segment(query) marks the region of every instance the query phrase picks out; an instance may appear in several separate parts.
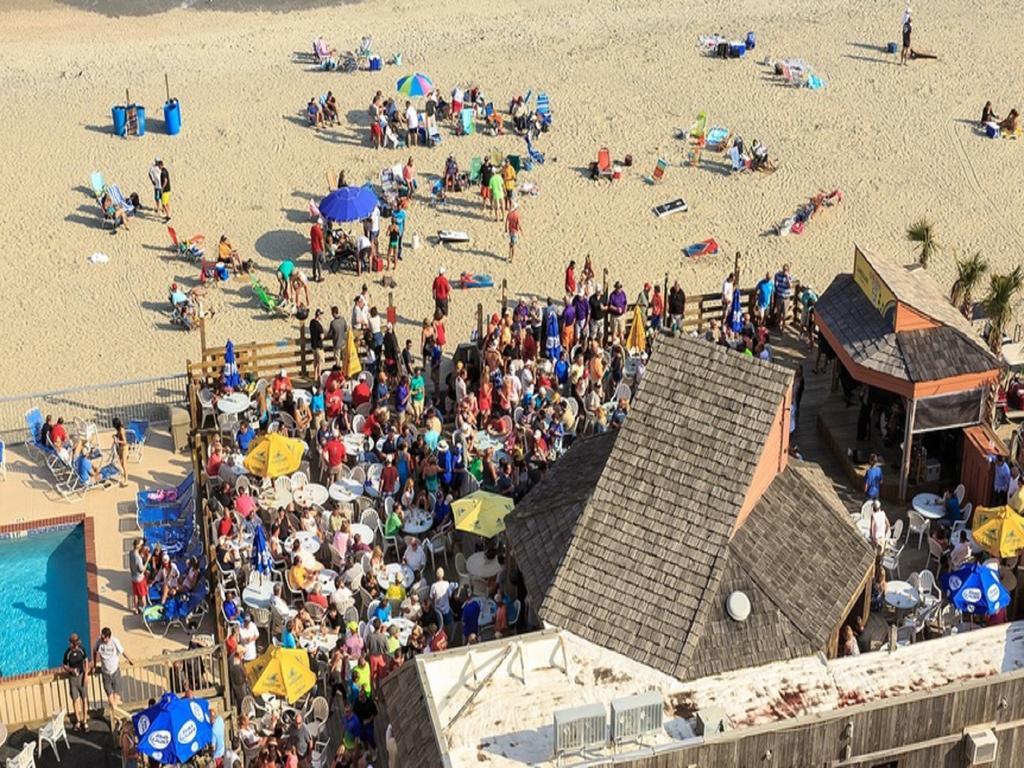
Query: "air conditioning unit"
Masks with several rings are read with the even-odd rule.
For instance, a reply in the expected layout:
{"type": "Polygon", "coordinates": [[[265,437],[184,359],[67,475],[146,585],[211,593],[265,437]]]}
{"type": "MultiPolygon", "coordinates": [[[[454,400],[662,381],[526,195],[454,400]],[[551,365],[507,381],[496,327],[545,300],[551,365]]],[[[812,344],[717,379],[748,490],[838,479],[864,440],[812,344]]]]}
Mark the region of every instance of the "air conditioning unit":
{"type": "Polygon", "coordinates": [[[702,737],[724,732],[730,728],[730,721],[727,713],[723,708],[717,707],[706,707],[697,711],[696,716],[696,726],[695,731],[697,735],[702,737]]]}
{"type": "Polygon", "coordinates": [[[985,731],[970,732],[965,735],[965,750],[968,766],[979,766],[991,764],[996,760],[998,741],[994,732],[990,729],[985,731]]]}
{"type": "Polygon", "coordinates": [[[650,692],[612,700],[610,704],[611,740],[616,744],[632,741],[639,741],[644,734],[661,729],[663,721],[663,698],[660,692],[650,692]]]}
{"type": "Polygon", "coordinates": [[[556,759],[568,754],[582,752],[586,750],[603,748],[607,745],[608,735],[606,710],[603,704],[595,703],[554,712],[554,748],[556,759]]]}

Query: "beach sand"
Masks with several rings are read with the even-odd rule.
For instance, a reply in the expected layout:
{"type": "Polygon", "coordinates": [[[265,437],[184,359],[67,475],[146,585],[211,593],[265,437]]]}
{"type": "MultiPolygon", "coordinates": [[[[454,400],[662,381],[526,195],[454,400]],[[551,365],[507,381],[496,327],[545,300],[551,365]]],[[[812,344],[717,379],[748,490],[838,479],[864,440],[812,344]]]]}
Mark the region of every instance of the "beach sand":
{"type": "MultiPolygon", "coordinates": [[[[342,168],[351,183],[376,177],[380,169],[413,155],[424,187],[452,152],[463,167],[485,151],[523,152],[523,141],[513,136],[456,138],[447,128],[441,148],[374,152],[368,145],[365,113],[376,89],[390,94],[397,77],[417,70],[428,73],[446,96],[454,84],[478,85],[497,106],[530,89],[550,94],[555,128],[537,142],[549,161],[525,176],[542,194],[522,201],[523,234],[515,265],[506,264],[507,240],[471,194],[462,194],[442,213],[428,207],[423,193],[410,212],[406,252],[394,292],[402,338],[413,335],[432,306],[428,284],[439,265],[508,280],[510,297],[559,295],[566,261],[589,255],[634,297],[645,280],[679,279],[689,294],[717,290],[740,250],[745,287],[788,261],[796,278],[822,291],[836,272],[850,270],[854,242],[906,264],[914,258],[904,228],[922,215],[930,218],[944,247],[928,270],[945,288],[953,280],[953,249],[982,251],[994,268],[1006,271],[1022,259],[1024,140],[985,140],[975,126],[986,98],[1003,114],[1024,100],[1019,68],[1011,64],[1024,7],[1003,0],[985,5],[933,0],[915,17],[915,45],[942,55],[901,68],[883,46],[898,37],[901,3],[714,0],[693,3],[536,1],[502,4],[372,2],[312,8],[313,3],[260,4],[274,10],[241,12],[242,2],[111,2],[17,2],[0,5],[0,238],[6,263],[0,273],[0,315],[6,364],[0,367],[0,395],[180,372],[199,353],[199,338],[168,324],[167,293],[171,280],[194,283],[198,269],[171,253],[165,226],[151,213],[115,235],[104,229],[88,187],[93,169],[150,203],[147,167],[158,154],[172,173],[174,225],[181,236],[201,231],[212,244],[224,232],[272,285],[276,263],[292,257],[309,267],[307,201],[322,196],[342,168]],[[764,141],[782,168],[772,175],[729,176],[724,156],[708,155],[700,168],[683,167],[686,145],[674,136],[701,112],[747,139],[764,141]],[[382,56],[403,52],[404,66],[354,74],[317,72],[296,59],[319,33],[344,50],[371,33],[382,56]],[[846,200],[813,220],[803,236],[780,238],[765,233],[817,190],[841,187],[846,200]],[[805,58],[828,81],[824,92],[783,88],[759,63],[768,55],[805,58]],[[694,47],[698,34],[720,32],[739,38],[752,28],[759,47],[742,60],[707,59],[694,47]],[[111,133],[110,106],[123,101],[126,88],[149,112],[147,136],[123,141],[111,133]],[[309,98],[330,89],[337,95],[342,126],[316,133],[299,113],[309,98]],[[615,183],[589,181],[585,172],[601,146],[636,163],[615,183]],[[164,72],[182,105],[184,131],[173,138],[163,133],[164,72]],[[712,236],[724,247],[719,255],[687,263],[680,248],[712,236]],[[468,231],[470,245],[444,249],[426,239],[441,228],[468,231]],[[679,196],[688,200],[690,212],[656,221],[649,209],[679,196]],[[644,183],[659,155],[671,164],[661,185],[644,183]],[[94,251],[109,255],[106,265],[86,261],[94,251]],[[424,244],[411,250],[414,232],[424,244]]],[[[295,338],[297,322],[269,317],[256,305],[245,279],[236,279],[214,291],[210,343],[295,338]]],[[[496,309],[501,289],[458,291],[452,300],[451,339],[463,338],[474,324],[477,301],[496,309]]],[[[330,276],[312,289],[314,306],[348,305],[362,281],[353,275],[330,276]]],[[[378,307],[388,302],[379,283],[371,291],[378,307]]]]}

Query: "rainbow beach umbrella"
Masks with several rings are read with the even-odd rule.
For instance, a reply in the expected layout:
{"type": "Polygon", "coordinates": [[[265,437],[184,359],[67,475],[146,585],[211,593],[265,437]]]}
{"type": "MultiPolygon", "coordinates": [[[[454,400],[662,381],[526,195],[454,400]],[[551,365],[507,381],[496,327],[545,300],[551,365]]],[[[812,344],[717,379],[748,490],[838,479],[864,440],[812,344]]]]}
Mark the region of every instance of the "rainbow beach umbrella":
{"type": "Polygon", "coordinates": [[[409,97],[423,97],[430,93],[434,88],[433,84],[429,77],[421,73],[414,73],[398,80],[396,86],[398,93],[409,97]]]}

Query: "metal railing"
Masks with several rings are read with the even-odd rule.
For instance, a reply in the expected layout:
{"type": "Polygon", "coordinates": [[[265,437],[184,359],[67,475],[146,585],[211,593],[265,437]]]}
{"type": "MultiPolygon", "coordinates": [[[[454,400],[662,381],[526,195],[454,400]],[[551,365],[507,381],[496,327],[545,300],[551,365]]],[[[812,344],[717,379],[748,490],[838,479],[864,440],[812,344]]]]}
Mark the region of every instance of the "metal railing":
{"type": "MultiPolygon", "coordinates": [[[[180,695],[187,691],[204,698],[222,696],[225,688],[220,660],[221,645],[206,648],[166,653],[162,656],[138,660],[132,666],[122,661],[120,666],[122,707],[130,711],[146,706],[149,700],[171,691],[180,695]]],[[[67,676],[58,669],[45,672],[0,680],[0,720],[11,729],[44,721],[58,711],[73,712],[67,676]]],[[[87,707],[92,711],[103,709],[107,703],[99,674],[89,674],[87,682],[87,707]]]]}
{"type": "Polygon", "coordinates": [[[127,381],[0,397],[0,439],[9,444],[23,443],[26,438],[25,412],[33,408],[39,407],[44,414],[52,413],[55,418],[61,416],[69,423],[76,418],[95,423],[102,428],[109,428],[112,418],[116,416],[126,423],[131,419],[146,419],[152,422],[167,420],[167,408],[171,405],[187,405],[186,386],[187,376],[183,373],[127,381]]]}

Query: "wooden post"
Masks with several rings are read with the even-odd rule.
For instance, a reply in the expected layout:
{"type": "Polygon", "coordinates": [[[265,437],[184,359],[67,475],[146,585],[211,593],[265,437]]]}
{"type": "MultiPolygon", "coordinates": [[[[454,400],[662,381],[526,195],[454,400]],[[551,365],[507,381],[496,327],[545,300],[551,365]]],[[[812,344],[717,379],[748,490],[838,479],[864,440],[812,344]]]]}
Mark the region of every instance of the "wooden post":
{"type": "Polygon", "coordinates": [[[507,279],[502,278],[501,295],[501,312],[503,318],[507,309],[507,279]]]}
{"type": "Polygon", "coordinates": [[[300,323],[299,330],[299,341],[298,339],[300,362],[300,375],[305,379],[307,375],[306,346],[306,328],[305,323],[300,323]]]}
{"type": "Polygon", "coordinates": [[[205,318],[200,317],[199,322],[201,353],[201,362],[205,362],[207,353],[207,347],[205,323],[205,318]]]}
{"type": "Polygon", "coordinates": [[[478,346],[482,346],[483,342],[483,330],[484,326],[483,321],[483,310],[482,303],[478,303],[476,313],[478,346]]]}
{"type": "Polygon", "coordinates": [[[741,256],[741,254],[738,250],[735,255],[734,262],[734,288],[738,288],[740,279],[740,267],[739,267],[741,256]]]}
{"type": "Polygon", "coordinates": [[[604,267],[602,275],[602,285],[605,310],[602,332],[601,347],[606,346],[609,333],[609,324],[608,301],[611,291],[608,281],[608,270],[604,267]]]}
{"type": "Polygon", "coordinates": [[[911,399],[907,411],[905,426],[905,435],[903,447],[903,455],[901,465],[901,471],[899,483],[899,499],[901,502],[905,500],[910,466],[913,435],[913,428],[916,412],[917,399],[911,399]]]}
{"type": "Polygon", "coordinates": [[[165,73],[165,85],[166,101],[170,101],[169,82],[167,73],[165,73]]]}
{"type": "Polygon", "coordinates": [[[669,316],[668,300],[669,284],[669,274],[667,271],[664,278],[663,293],[662,299],[663,301],[663,308],[661,320],[661,327],[663,332],[665,332],[667,323],[669,316]]]}

